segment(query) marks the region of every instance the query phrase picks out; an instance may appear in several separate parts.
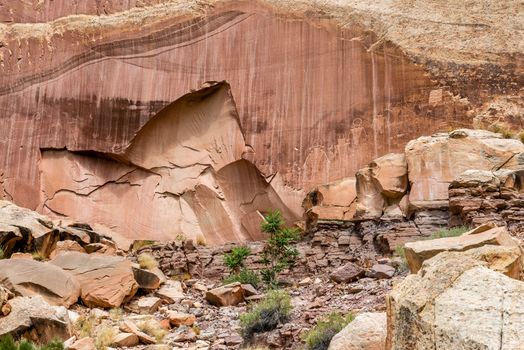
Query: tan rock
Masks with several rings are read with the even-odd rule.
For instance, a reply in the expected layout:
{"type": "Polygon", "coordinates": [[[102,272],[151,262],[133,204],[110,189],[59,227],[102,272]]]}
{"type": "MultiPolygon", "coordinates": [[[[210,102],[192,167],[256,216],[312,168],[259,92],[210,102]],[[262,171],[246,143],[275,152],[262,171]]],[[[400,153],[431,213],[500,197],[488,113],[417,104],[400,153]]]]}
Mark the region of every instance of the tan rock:
{"type": "Polygon", "coordinates": [[[141,331],[140,330],[132,321],[127,320],[123,322],[122,323],[119,328],[123,332],[135,334],[139,339],[141,343],[146,344],[156,344],[156,340],[152,337],[145,333],[141,331]]]}
{"type": "Polygon", "coordinates": [[[103,307],[105,308],[118,307],[126,300],[130,299],[135,293],[137,289],[137,284],[134,277],[130,261],[124,258],[105,255],[93,254],[85,254],[77,252],[61,252],[50,262],[53,264],[62,268],[75,276],[80,283],[82,300],[86,306],[93,307],[103,307]]]}
{"type": "Polygon", "coordinates": [[[330,278],[334,281],[338,283],[346,283],[351,282],[360,278],[364,276],[365,270],[353,263],[349,262],[344,265],[336,269],[330,273],[330,278]]]}
{"type": "Polygon", "coordinates": [[[205,296],[207,301],[211,304],[217,306],[233,306],[238,304],[244,300],[244,291],[240,283],[236,282],[220,287],[207,291],[205,296]]]}
{"type": "Polygon", "coordinates": [[[96,350],[96,348],[94,340],[90,337],[85,337],[78,340],[72,344],[69,348],[71,350],[96,350]]]}
{"type": "Polygon", "coordinates": [[[11,307],[7,304],[9,300],[13,298],[14,294],[8,289],[1,285],[0,286],[0,315],[1,315],[5,316],[9,314],[11,310],[11,307]]]}
{"type": "Polygon", "coordinates": [[[79,244],[75,241],[69,240],[64,240],[66,241],[61,241],[57,242],[55,247],[53,251],[50,253],[49,258],[52,259],[59,253],[63,251],[74,251],[84,253],[86,253],[85,249],[79,244]]]}
{"type": "Polygon", "coordinates": [[[184,298],[185,296],[181,282],[177,281],[167,280],[165,284],[159,289],[154,293],[159,297],[166,301],[168,303],[173,303],[179,300],[184,298]]]}
{"type": "Polygon", "coordinates": [[[10,259],[20,259],[33,260],[33,258],[32,254],[28,253],[24,253],[16,252],[18,253],[13,253],[10,257],[10,259]]]}
{"type": "Polygon", "coordinates": [[[137,264],[133,264],[133,269],[134,277],[138,284],[139,288],[150,290],[158,289],[162,283],[166,281],[164,274],[157,268],[151,270],[141,269],[137,264]]]}
{"type": "Polygon", "coordinates": [[[115,336],[115,337],[113,341],[114,345],[118,346],[119,347],[133,347],[139,344],[139,339],[137,335],[132,333],[120,333],[115,336]]]}
{"type": "Polygon", "coordinates": [[[524,324],[524,283],[506,276],[492,269],[500,269],[501,265],[507,270],[507,262],[512,260],[511,254],[517,252],[518,248],[492,245],[473,249],[463,252],[443,252],[424,262],[422,268],[417,274],[411,275],[395,286],[387,298],[388,329],[387,350],[421,349],[519,349],[524,340],[522,332],[518,331],[524,324]]]}
{"type": "Polygon", "coordinates": [[[143,314],[151,314],[157,311],[159,307],[160,307],[162,303],[162,299],[157,297],[142,297],[136,300],[135,300],[127,305],[126,306],[127,309],[131,310],[136,313],[143,314]]]}
{"type": "Polygon", "coordinates": [[[365,312],[357,315],[353,321],[348,324],[345,328],[334,336],[330,342],[328,350],[385,350],[387,330],[386,313],[369,313],[365,312]]]}
{"type": "Polygon", "coordinates": [[[49,305],[41,296],[34,296],[32,297],[16,297],[8,302],[11,311],[7,316],[0,318],[0,336],[8,334],[21,334],[27,331],[31,331],[35,341],[47,343],[56,338],[63,340],[70,338],[72,334],[72,329],[67,311],[64,307],[58,307],[49,305]]]}
{"type": "Polygon", "coordinates": [[[168,311],[167,316],[169,319],[171,325],[173,326],[177,326],[177,327],[182,325],[191,326],[196,322],[196,316],[192,314],[185,313],[173,311],[168,311]]]}
{"type": "Polygon", "coordinates": [[[443,251],[464,251],[484,245],[501,245],[513,247],[518,247],[518,242],[512,238],[504,227],[498,227],[477,233],[464,235],[455,237],[451,237],[429,240],[424,240],[406,243],[404,249],[408,264],[412,273],[416,273],[420,268],[423,262],[443,251]]]}
{"type": "Polygon", "coordinates": [[[508,161],[515,155],[524,151],[524,144],[518,140],[510,139],[504,139],[501,135],[482,130],[459,129],[449,133],[441,133],[417,139],[409,142],[406,146],[405,151],[409,172],[409,180],[411,184],[409,199],[411,205],[420,206],[430,206],[432,202],[446,201],[448,197],[448,186],[457,176],[470,169],[485,170],[498,169],[505,166],[508,161]]]}
{"type": "Polygon", "coordinates": [[[71,274],[50,263],[24,259],[5,259],[0,261],[0,283],[18,295],[27,296],[41,295],[49,304],[68,307],[77,302],[80,292],[80,284],[71,274]]]}

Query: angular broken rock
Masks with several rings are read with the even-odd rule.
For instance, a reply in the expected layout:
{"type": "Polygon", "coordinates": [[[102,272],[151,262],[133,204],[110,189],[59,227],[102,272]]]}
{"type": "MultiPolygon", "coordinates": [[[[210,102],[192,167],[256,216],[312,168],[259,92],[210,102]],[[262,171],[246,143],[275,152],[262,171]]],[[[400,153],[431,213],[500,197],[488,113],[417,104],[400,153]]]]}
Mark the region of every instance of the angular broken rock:
{"type": "Polygon", "coordinates": [[[134,277],[138,284],[139,288],[150,290],[158,289],[162,283],[166,281],[165,275],[157,268],[151,270],[141,269],[138,264],[133,264],[133,269],[134,277]]]}
{"type": "Polygon", "coordinates": [[[518,242],[512,238],[504,227],[498,227],[475,233],[467,233],[461,236],[419,241],[406,243],[404,247],[405,255],[411,272],[416,273],[421,267],[424,261],[444,251],[464,251],[484,245],[519,246],[518,242]]]}
{"type": "Polygon", "coordinates": [[[89,307],[96,307],[111,308],[118,307],[125,301],[130,299],[135,293],[137,289],[137,284],[134,278],[131,262],[124,258],[105,255],[93,254],[85,254],[77,252],[60,252],[50,263],[60,267],[74,275],[80,284],[81,292],[81,298],[85,305],[89,307]]]}
{"type": "Polygon", "coordinates": [[[85,337],[78,340],[71,345],[68,349],[71,350],[96,350],[96,348],[94,340],[90,337],[85,337]]]}
{"type": "Polygon", "coordinates": [[[369,277],[371,277],[379,279],[389,279],[393,277],[395,273],[395,268],[389,265],[385,264],[374,264],[368,272],[369,277]]]}
{"type": "Polygon", "coordinates": [[[80,292],[80,285],[76,279],[72,275],[58,267],[50,263],[24,259],[5,259],[0,261],[0,283],[16,294],[23,296],[28,296],[41,295],[49,304],[68,307],[77,302],[80,292]]]}
{"type": "Polygon", "coordinates": [[[63,251],[74,251],[84,253],[86,253],[86,250],[79,244],[75,241],[70,240],[66,240],[64,241],[58,241],[53,251],[50,253],[49,258],[52,259],[59,253],[63,251]]]}
{"type": "Polygon", "coordinates": [[[133,312],[140,314],[151,314],[157,311],[159,307],[160,307],[162,303],[162,299],[157,297],[141,297],[140,299],[134,300],[125,307],[133,312]]]}
{"type": "Polygon", "coordinates": [[[115,337],[113,341],[113,344],[119,347],[131,347],[135,346],[139,344],[139,339],[137,335],[133,333],[120,333],[115,336],[115,337]]]}
{"type": "Polygon", "coordinates": [[[349,262],[344,265],[336,269],[330,273],[330,278],[334,281],[338,283],[346,283],[354,281],[364,276],[365,270],[353,263],[349,262]]]}
{"type": "Polygon", "coordinates": [[[38,342],[47,343],[56,338],[63,340],[70,338],[72,334],[72,328],[68,317],[67,310],[63,307],[50,306],[41,296],[34,296],[32,297],[16,297],[8,302],[11,308],[11,312],[7,316],[0,318],[0,336],[8,334],[12,334],[15,337],[31,330],[36,337],[38,342]]]}
{"type": "Polygon", "coordinates": [[[0,286],[0,315],[6,316],[10,311],[11,310],[10,306],[5,308],[5,311],[4,309],[4,305],[6,305],[9,299],[13,299],[14,295],[10,290],[5,287],[1,285],[0,286]]]}
{"type": "Polygon", "coordinates": [[[182,325],[191,326],[196,322],[196,316],[192,314],[189,314],[180,312],[172,311],[168,311],[167,316],[169,319],[171,325],[173,326],[177,326],[177,327],[182,325]]]}
{"type": "Polygon", "coordinates": [[[206,292],[206,300],[211,304],[217,306],[233,306],[238,304],[244,301],[244,291],[240,283],[236,282],[230,284],[213,289],[206,292]]]}
{"type": "Polygon", "coordinates": [[[156,340],[152,337],[145,333],[141,331],[140,330],[132,321],[126,320],[119,327],[122,332],[131,333],[135,334],[139,339],[141,343],[146,344],[156,344],[156,340]]]}
{"type": "Polygon", "coordinates": [[[463,252],[443,252],[424,262],[419,272],[408,276],[400,283],[396,285],[387,297],[388,332],[386,349],[396,350],[415,349],[435,349],[435,344],[439,344],[438,349],[520,349],[524,341],[524,335],[521,330],[524,324],[524,283],[508,277],[492,269],[498,269],[515,259],[514,253],[519,251],[517,247],[488,245],[463,252]]]}
{"type": "Polygon", "coordinates": [[[161,288],[156,291],[156,295],[164,300],[168,303],[173,303],[185,297],[182,285],[180,281],[167,280],[165,284],[161,288]]]}
{"type": "Polygon", "coordinates": [[[357,315],[354,320],[332,338],[328,350],[385,350],[387,330],[386,313],[377,313],[366,312],[357,315]]]}

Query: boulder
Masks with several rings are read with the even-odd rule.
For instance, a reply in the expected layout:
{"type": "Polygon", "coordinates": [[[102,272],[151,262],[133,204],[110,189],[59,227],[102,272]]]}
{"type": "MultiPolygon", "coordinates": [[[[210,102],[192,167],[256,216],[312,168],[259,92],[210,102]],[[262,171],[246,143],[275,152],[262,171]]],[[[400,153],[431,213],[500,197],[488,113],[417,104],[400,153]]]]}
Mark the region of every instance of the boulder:
{"type": "Polygon", "coordinates": [[[365,275],[365,270],[353,263],[349,262],[344,265],[336,269],[330,273],[330,278],[334,281],[338,283],[346,283],[354,281],[365,275]]]}
{"type": "Polygon", "coordinates": [[[387,330],[386,313],[377,313],[365,312],[357,315],[354,320],[350,323],[341,331],[334,336],[330,342],[328,350],[384,350],[386,341],[387,330]]]}
{"type": "Polygon", "coordinates": [[[504,227],[497,227],[486,230],[480,230],[480,232],[474,230],[457,237],[448,237],[430,240],[424,240],[406,243],[404,247],[405,255],[411,272],[416,273],[420,268],[424,261],[444,251],[464,251],[484,245],[500,245],[518,247],[518,242],[512,238],[504,227]]]}
{"type": "Polygon", "coordinates": [[[167,280],[165,284],[161,288],[156,291],[156,295],[164,300],[168,303],[173,303],[185,297],[182,285],[180,281],[167,280]]]}
{"type": "Polygon", "coordinates": [[[218,306],[233,306],[238,304],[244,300],[244,291],[240,283],[236,282],[207,291],[205,297],[208,302],[213,305],[218,306]]]}
{"type": "Polygon", "coordinates": [[[120,333],[115,336],[115,337],[113,341],[113,344],[119,347],[133,347],[139,344],[139,339],[137,335],[132,333],[120,333]]]}
{"type": "Polygon", "coordinates": [[[86,253],[86,251],[80,244],[75,241],[69,240],[64,240],[66,241],[61,241],[57,242],[55,247],[54,250],[50,253],[49,258],[52,259],[57,256],[60,252],[65,251],[74,251],[84,253],[86,253]]]}
{"type": "Polygon", "coordinates": [[[8,289],[1,285],[0,286],[0,316],[6,316],[11,310],[10,306],[6,306],[4,310],[4,305],[7,305],[8,301],[14,297],[14,294],[8,289]]]}
{"type": "Polygon", "coordinates": [[[140,268],[138,264],[133,264],[133,271],[134,277],[138,284],[139,288],[150,290],[158,289],[162,283],[166,282],[166,278],[160,269],[156,268],[149,270],[144,269],[140,268]]]}
{"type": "Polygon", "coordinates": [[[96,348],[94,340],[90,337],[85,337],[78,340],[71,345],[68,349],[71,350],[96,350],[96,348]]]}
{"type": "Polygon", "coordinates": [[[177,326],[177,327],[182,325],[191,326],[196,322],[196,316],[192,314],[185,313],[173,311],[168,311],[167,316],[169,319],[171,325],[173,326],[177,326]]]}
{"type": "Polygon", "coordinates": [[[0,261],[0,283],[18,295],[27,296],[41,295],[43,299],[50,304],[68,307],[77,301],[80,294],[80,286],[77,280],[69,273],[50,263],[24,259],[5,259],[0,261]]]}
{"type": "Polygon", "coordinates": [[[162,299],[155,297],[142,297],[136,300],[135,300],[127,305],[126,304],[126,308],[136,313],[143,314],[151,314],[157,311],[162,303],[162,299]]]}
{"type": "Polygon", "coordinates": [[[72,334],[72,330],[67,311],[64,307],[58,307],[49,305],[41,296],[34,296],[32,297],[17,297],[9,301],[11,312],[6,316],[0,319],[0,336],[10,334],[16,337],[26,334],[30,334],[30,339],[42,343],[46,343],[51,341],[56,338],[63,340],[70,338],[72,334]]]}
{"type": "Polygon", "coordinates": [[[81,298],[84,304],[89,307],[97,307],[110,308],[119,307],[123,302],[128,300],[135,294],[137,287],[130,261],[122,257],[94,254],[87,254],[76,252],[61,252],[50,262],[53,264],[74,275],[80,284],[81,292],[81,298]]]}
{"type": "Polygon", "coordinates": [[[491,245],[473,249],[463,252],[443,252],[424,262],[419,272],[408,276],[400,283],[396,285],[387,297],[387,312],[388,322],[387,349],[395,350],[414,349],[520,349],[524,341],[524,334],[520,331],[524,325],[524,283],[509,277],[495,270],[502,270],[511,276],[511,261],[515,261],[516,247],[496,246],[491,245]]]}

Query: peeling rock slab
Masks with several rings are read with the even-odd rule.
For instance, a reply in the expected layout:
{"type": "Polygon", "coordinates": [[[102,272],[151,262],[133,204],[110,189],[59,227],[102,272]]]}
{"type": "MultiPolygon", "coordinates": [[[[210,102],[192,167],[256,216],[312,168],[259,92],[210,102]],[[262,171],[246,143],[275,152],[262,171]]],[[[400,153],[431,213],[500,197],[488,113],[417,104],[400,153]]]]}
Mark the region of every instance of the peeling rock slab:
{"type": "Polygon", "coordinates": [[[233,306],[238,304],[244,301],[244,291],[240,283],[236,282],[237,283],[233,283],[207,291],[205,297],[208,302],[213,305],[218,306],[233,306]]]}
{"type": "Polygon", "coordinates": [[[139,344],[139,339],[137,335],[132,333],[120,333],[115,336],[115,337],[113,341],[114,345],[115,345],[119,347],[131,347],[135,346],[139,344]]]}
{"type": "Polygon", "coordinates": [[[354,264],[350,262],[336,269],[330,273],[330,278],[334,281],[338,283],[346,283],[354,281],[365,275],[365,270],[354,264]]]}
{"type": "Polygon", "coordinates": [[[50,263],[24,259],[5,259],[0,261],[0,283],[18,295],[27,296],[41,295],[45,301],[53,305],[63,306],[68,307],[77,302],[80,295],[80,284],[74,276],[55,265],[50,263]]]}
{"type": "Polygon", "coordinates": [[[159,288],[161,284],[165,282],[166,278],[162,271],[157,268],[151,270],[141,269],[137,264],[133,264],[133,269],[134,277],[138,284],[139,288],[150,290],[154,290],[159,288]]]}
{"type": "Polygon", "coordinates": [[[167,316],[169,319],[171,325],[177,327],[182,325],[191,326],[196,322],[196,316],[192,314],[185,313],[173,311],[168,311],[167,316]]]}
{"type": "Polygon", "coordinates": [[[451,237],[429,240],[424,240],[406,243],[404,249],[407,261],[411,272],[416,273],[421,267],[423,262],[443,251],[464,251],[484,245],[518,246],[518,242],[510,235],[504,227],[498,227],[486,230],[479,230],[480,232],[474,230],[457,237],[451,237]]]}
{"type": "Polygon", "coordinates": [[[95,343],[93,339],[89,337],[85,337],[78,340],[74,343],[67,349],[72,350],[96,350],[96,348],[95,343]]]}
{"type": "Polygon", "coordinates": [[[86,254],[75,252],[61,252],[50,262],[53,264],[72,274],[80,282],[81,298],[85,305],[89,307],[94,307],[111,308],[118,307],[125,301],[130,299],[135,293],[138,287],[136,283],[130,261],[124,258],[97,254],[86,254]]]}
{"type": "Polygon", "coordinates": [[[331,341],[328,350],[385,350],[387,330],[386,313],[361,313],[356,316],[354,320],[350,323],[341,331],[334,336],[331,341]]]}
{"type": "Polygon", "coordinates": [[[0,319],[0,336],[8,334],[19,335],[29,330],[33,330],[39,342],[47,343],[56,338],[63,340],[70,339],[72,332],[70,322],[68,317],[67,310],[63,307],[57,307],[49,305],[41,296],[35,296],[31,297],[17,297],[9,301],[11,312],[6,316],[0,319]]]}
{"type": "Polygon", "coordinates": [[[165,284],[159,289],[154,293],[159,297],[166,301],[168,303],[174,303],[178,300],[183,299],[185,296],[182,286],[181,282],[177,281],[167,280],[165,284]]]}
{"type": "Polygon", "coordinates": [[[157,311],[162,303],[162,299],[155,297],[142,297],[137,300],[135,300],[127,305],[126,304],[126,308],[136,313],[141,314],[152,314],[157,311]]]}

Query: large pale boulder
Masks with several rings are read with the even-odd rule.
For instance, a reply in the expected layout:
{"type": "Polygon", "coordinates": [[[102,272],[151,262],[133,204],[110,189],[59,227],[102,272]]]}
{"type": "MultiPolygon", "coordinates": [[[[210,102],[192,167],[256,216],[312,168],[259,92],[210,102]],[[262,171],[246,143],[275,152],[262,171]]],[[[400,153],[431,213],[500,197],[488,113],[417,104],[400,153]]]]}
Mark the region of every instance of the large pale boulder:
{"type": "Polygon", "coordinates": [[[132,265],[130,261],[122,257],[94,254],[87,254],[76,252],[60,252],[51,262],[51,263],[74,275],[80,284],[81,292],[81,298],[85,305],[92,307],[102,307],[107,308],[118,307],[125,301],[130,299],[135,293],[138,287],[133,274],[132,265]]]}
{"type": "Polygon", "coordinates": [[[354,320],[332,338],[328,350],[385,350],[386,334],[387,334],[386,329],[387,325],[385,313],[379,313],[365,312],[356,316],[354,320]]]}
{"type": "Polygon", "coordinates": [[[0,261],[0,283],[18,295],[23,296],[28,296],[41,295],[43,299],[50,304],[68,307],[73,304],[78,300],[80,293],[80,286],[77,280],[71,274],[52,264],[33,260],[21,259],[5,259],[0,261]]]}
{"type": "Polygon", "coordinates": [[[64,340],[70,338],[72,334],[72,330],[67,311],[64,307],[58,307],[49,305],[41,296],[34,296],[32,297],[17,297],[9,301],[11,312],[6,316],[0,319],[0,336],[8,334],[18,336],[30,331],[31,338],[35,341],[46,343],[56,338],[64,340]]]}
{"type": "Polygon", "coordinates": [[[524,144],[519,140],[502,138],[502,135],[482,130],[459,129],[449,133],[439,133],[431,136],[421,137],[408,143],[405,149],[406,158],[409,170],[408,174],[411,187],[409,197],[410,204],[418,208],[437,205],[448,200],[448,186],[457,176],[470,169],[485,170],[490,170],[502,168],[517,168],[522,166],[514,156],[524,151],[524,144]]]}
{"type": "Polygon", "coordinates": [[[244,291],[240,283],[236,282],[207,291],[205,297],[208,302],[213,305],[218,306],[233,306],[238,304],[244,300],[244,291]]]}
{"type": "Polygon", "coordinates": [[[484,231],[480,231],[475,229],[460,236],[454,237],[448,237],[430,240],[422,240],[414,242],[409,242],[405,244],[404,249],[408,265],[412,273],[416,273],[420,269],[423,262],[443,251],[464,251],[485,245],[497,245],[513,247],[518,247],[519,243],[510,235],[504,227],[496,227],[484,231]]]}
{"type": "Polygon", "coordinates": [[[511,275],[511,269],[506,265],[515,258],[514,254],[517,248],[500,246],[485,246],[464,252],[443,252],[424,262],[421,270],[416,274],[410,275],[395,287],[387,297],[388,332],[386,348],[390,350],[485,349],[520,349],[524,341],[524,336],[521,330],[524,325],[524,283],[509,277],[495,270],[504,270],[511,275]]]}

